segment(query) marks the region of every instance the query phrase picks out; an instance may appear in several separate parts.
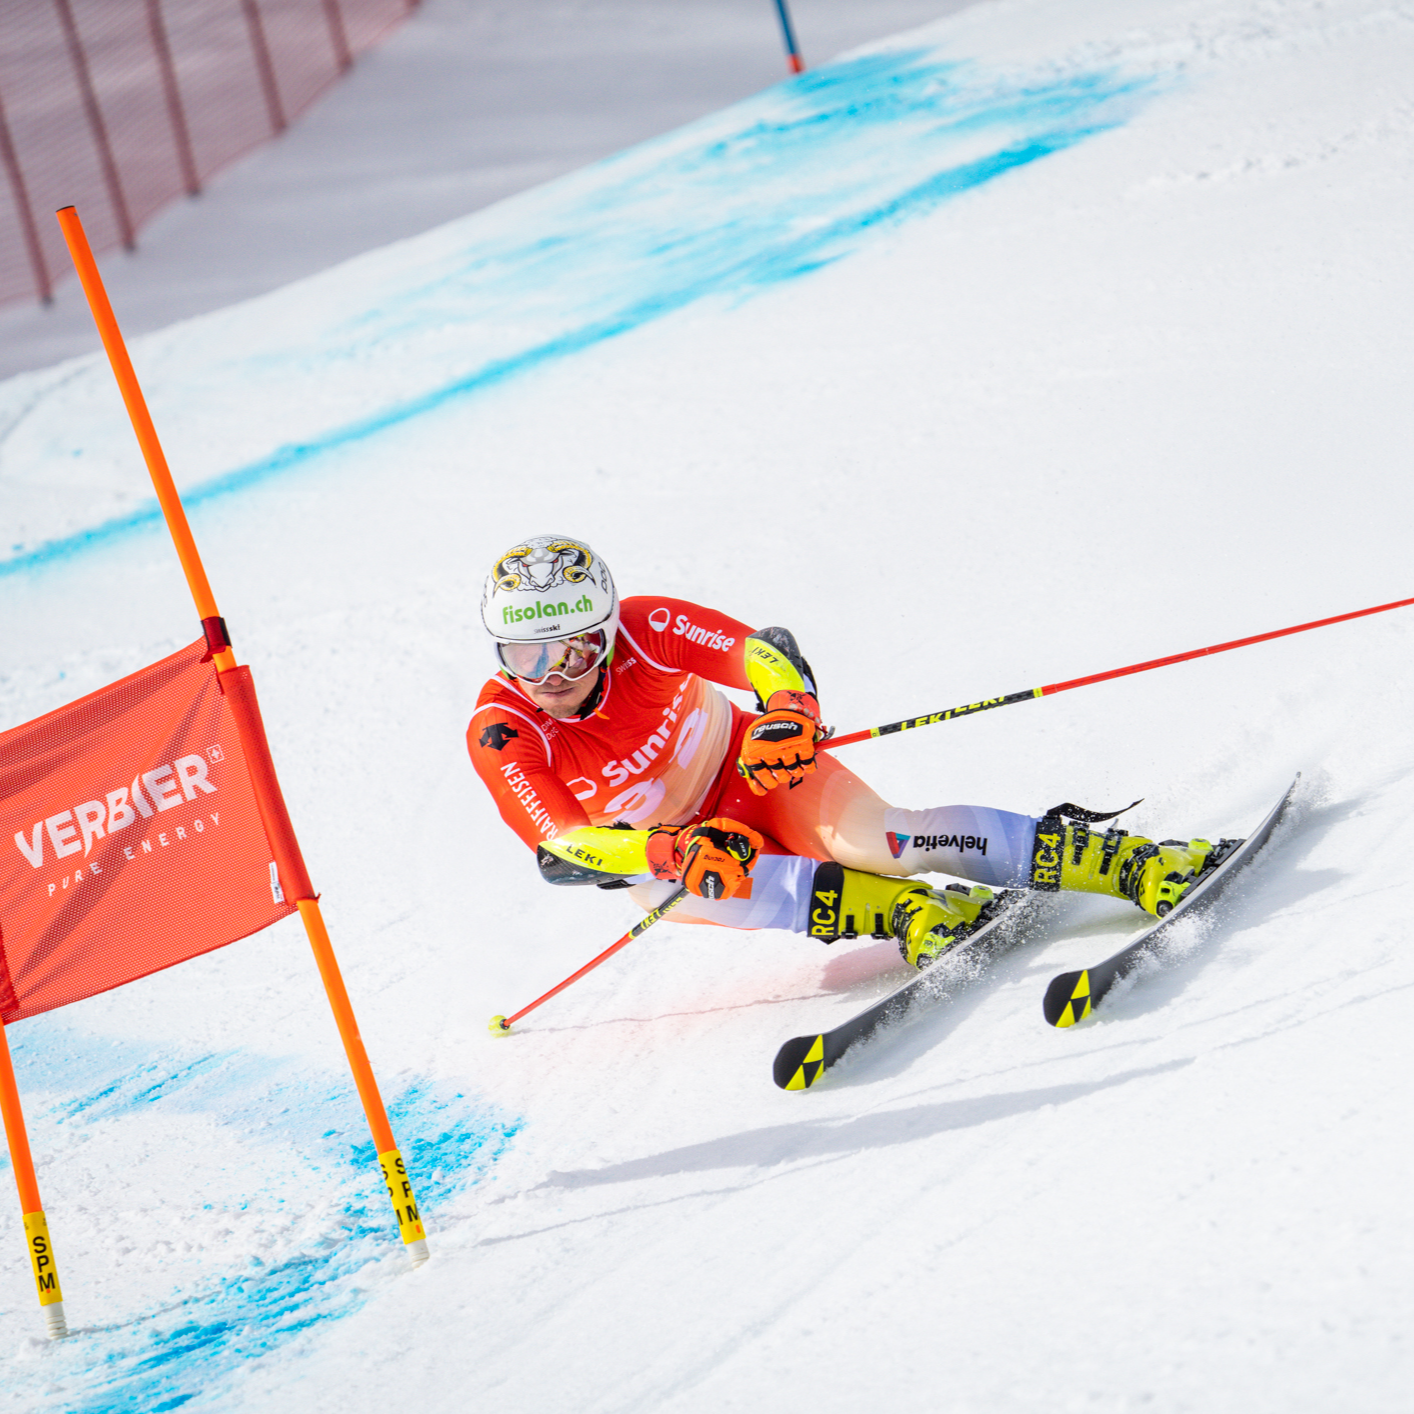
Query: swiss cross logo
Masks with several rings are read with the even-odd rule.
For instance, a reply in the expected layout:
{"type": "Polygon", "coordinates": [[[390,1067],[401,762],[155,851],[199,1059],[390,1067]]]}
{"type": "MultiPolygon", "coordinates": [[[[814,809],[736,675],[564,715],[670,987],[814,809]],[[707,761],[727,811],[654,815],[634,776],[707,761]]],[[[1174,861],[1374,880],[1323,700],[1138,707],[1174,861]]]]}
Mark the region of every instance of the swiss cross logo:
{"type": "Polygon", "coordinates": [[[218,744],[206,748],[206,754],[210,762],[215,763],[224,760],[222,748],[218,744]]]}

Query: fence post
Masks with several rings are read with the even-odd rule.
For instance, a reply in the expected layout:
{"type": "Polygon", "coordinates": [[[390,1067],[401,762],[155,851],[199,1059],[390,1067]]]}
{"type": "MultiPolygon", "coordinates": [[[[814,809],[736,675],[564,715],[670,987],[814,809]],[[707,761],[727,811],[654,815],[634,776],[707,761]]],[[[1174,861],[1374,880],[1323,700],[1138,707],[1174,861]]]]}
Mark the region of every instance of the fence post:
{"type": "Polygon", "coordinates": [[[786,0],[775,0],[784,40],[788,55],[789,66],[793,74],[803,73],[805,67],[794,32],[786,0]]]}
{"type": "Polygon", "coordinates": [[[242,9],[246,19],[257,68],[273,132],[277,134],[283,131],[287,125],[280,98],[274,70],[260,14],[256,0],[241,0],[242,9]]]}
{"type": "Polygon", "coordinates": [[[131,251],[135,248],[135,235],[120,182],[118,171],[69,0],[54,0],[64,32],[112,207],[124,248],[131,251]]]}
{"type": "Polygon", "coordinates": [[[175,68],[161,11],[160,0],[147,0],[147,15],[152,42],[162,80],[165,101],[186,193],[191,197],[201,192],[200,181],[177,80],[175,68]]]}
{"type": "Polygon", "coordinates": [[[0,159],[4,164],[12,191],[13,201],[28,253],[36,285],[41,301],[46,304],[53,303],[52,287],[22,173],[4,110],[3,101],[0,101],[0,159]]]}
{"type": "Polygon", "coordinates": [[[328,24],[336,63],[341,72],[346,72],[353,65],[353,57],[349,47],[340,7],[339,0],[323,0],[323,6],[328,24]]]}

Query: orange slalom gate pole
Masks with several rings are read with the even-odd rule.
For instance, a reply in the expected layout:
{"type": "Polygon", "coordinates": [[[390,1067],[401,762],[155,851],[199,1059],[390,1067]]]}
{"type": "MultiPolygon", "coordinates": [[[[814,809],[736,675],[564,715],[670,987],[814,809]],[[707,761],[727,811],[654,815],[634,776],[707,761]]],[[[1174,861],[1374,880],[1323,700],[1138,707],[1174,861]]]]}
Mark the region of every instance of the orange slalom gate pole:
{"type": "Polygon", "coordinates": [[[47,1332],[51,1339],[63,1338],[68,1332],[54,1254],[41,1199],[4,1024],[0,1021],[0,1108],[21,1208],[26,1241],[40,1305],[46,1321],[47,1332]]]}
{"type": "MultiPolygon", "coordinates": [[[[56,213],[145,460],[169,531],[204,628],[213,620],[221,625],[221,640],[226,637],[217,606],[147,406],[90,247],[74,206],[67,206],[56,213]]],[[[235,667],[235,660],[228,644],[213,657],[218,671],[235,667]]],[[[208,640],[215,641],[208,627],[208,640]]]]}
{"type": "MultiPolygon", "coordinates": [[[[234,670],[235,657],[169,468],[90,247],[75,208],[69,205],[56,213],[131,420],[155,490],[213,654],[217,671],[234,670]]],[[[295,900],[312,949],[374,1142],[382,1175],[402,1238],[414,1267],[428,1260],[429,1253],[411,1182],[398,1149],[316,897],[295,900]]]]}
{"type": "Polygon", "coordinates": [[[366,1116],[388,1196],[399,1227],[399,1231],[414,1267],[422,1264],[430,1256],[412,1185],[392,1130],[322,916],[317,898],[298,899],[297,906],[306,930],[366,1116]]]}

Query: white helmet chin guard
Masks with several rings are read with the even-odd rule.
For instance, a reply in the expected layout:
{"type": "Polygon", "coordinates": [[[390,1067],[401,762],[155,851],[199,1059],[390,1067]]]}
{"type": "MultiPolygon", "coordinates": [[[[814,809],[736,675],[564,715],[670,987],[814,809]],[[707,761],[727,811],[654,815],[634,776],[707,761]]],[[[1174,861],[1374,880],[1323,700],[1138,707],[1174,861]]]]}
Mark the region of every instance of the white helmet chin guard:
{"type": "Polygon", "coordinates": [[[544,535],[522,540],[496,560],[486,581],[481,609],[484,626],[493,639],[503,643],[532,642],[570,637],[602,628],[606,634],[606,650],[612,647],[619,620],[619,601],[611,574],[601,559],[584,543],[565,536],[544,535]]]}

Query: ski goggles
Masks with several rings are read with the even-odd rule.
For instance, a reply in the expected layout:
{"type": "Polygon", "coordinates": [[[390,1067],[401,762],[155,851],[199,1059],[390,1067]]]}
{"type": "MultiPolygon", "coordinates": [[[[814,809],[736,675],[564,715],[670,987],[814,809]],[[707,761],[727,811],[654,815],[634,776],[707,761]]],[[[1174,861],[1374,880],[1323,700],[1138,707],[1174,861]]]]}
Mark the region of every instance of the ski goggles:
{"type": "Polygon", "coordinates": [[[503,668],[514,677],[533,686],[540,685],[553,673],[568,681],[576,681],[600,666],[607,653],[606,633],[602,629],[575,636],[543,642],[497,642],[497,656],[503,668]]]}

